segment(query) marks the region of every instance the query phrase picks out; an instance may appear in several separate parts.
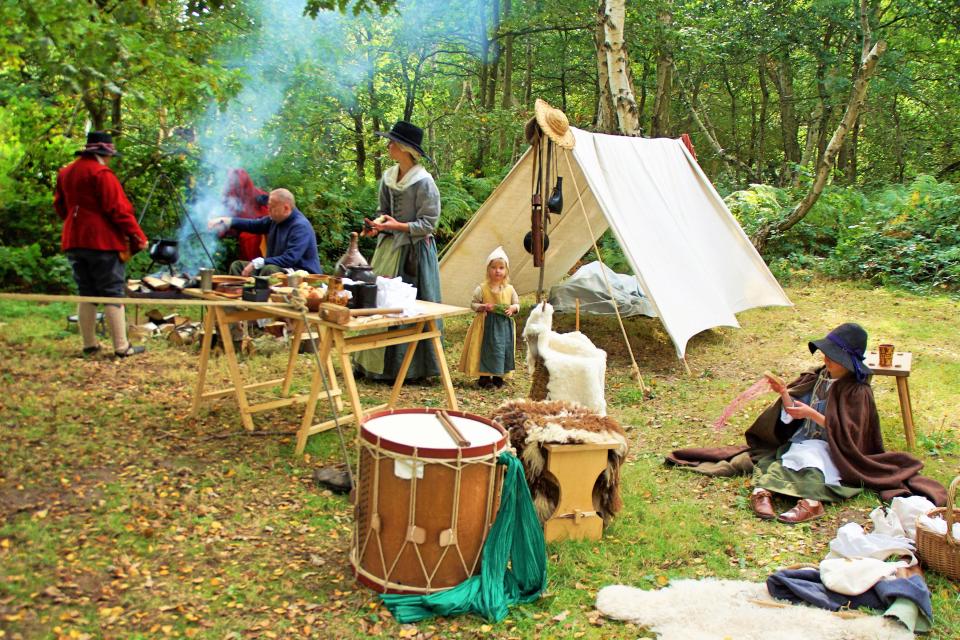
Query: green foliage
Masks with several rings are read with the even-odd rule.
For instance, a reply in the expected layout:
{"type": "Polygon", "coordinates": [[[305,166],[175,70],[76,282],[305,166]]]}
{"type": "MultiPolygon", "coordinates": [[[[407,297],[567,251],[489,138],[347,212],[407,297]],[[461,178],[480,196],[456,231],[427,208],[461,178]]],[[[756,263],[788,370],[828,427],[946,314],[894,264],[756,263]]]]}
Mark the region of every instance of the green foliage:
{"type": "Polygon", "coordinates": [[[331,11],[336,10],[342,13],[348,10],[355,15],[358,15],[365,12],[370,13],[377,11],[381,14],[385,14],[396,5],[396,0],[308,0],[304,10],[304,14],[316,18],[321,11],[331,11]]]}
{"type": "Polygon", "coordinates": [[[941,428],[932,433],[918,433],[918,440],[919,448],[931,456],[950,456],[960,453],[960,443],[952,433],[941,428]]]}
{"type": "Polygon", "coordinates": [[[915,290],[944,289],[955,291],[960,289],[960,190],[955,184],[939,183],[929,176],[921,176],[908,186],[895,185],[886,187],[872,195],[862,217],[845,226],[832,256],[825,265],[830,273],[848,277],[864,278],[878,284],[893,285],[915,290]]]}
{"type": "Polygon", "coordinates": [[[0,246],[0,290],[17,292],[70,293],[76,292],[72,276],[72,270],[65,256],[58,254],[47,257],[43,256],[39,245],[35,243],[24,247],[14,247],[0,246]]]}
{"type": "MultiPolygon", "coordinates": [[[[953,183],[940,183],[928,176],[920,176],[908,186],[888,185],[872,190],[833,186],[828,188],[807,216],[784,235],[772,238],[765,254],[772,272],[781,282],[796,277],[806,280],[814,272],[922,291],[935,288],[953,291],[960,289],[960,191],[953,183]]],[[[749,189],[735,192],[726,197],[726,202],[749,236],[762,225],[785,217],[801,193],[764,185],[752,185],[749,189]]]]}

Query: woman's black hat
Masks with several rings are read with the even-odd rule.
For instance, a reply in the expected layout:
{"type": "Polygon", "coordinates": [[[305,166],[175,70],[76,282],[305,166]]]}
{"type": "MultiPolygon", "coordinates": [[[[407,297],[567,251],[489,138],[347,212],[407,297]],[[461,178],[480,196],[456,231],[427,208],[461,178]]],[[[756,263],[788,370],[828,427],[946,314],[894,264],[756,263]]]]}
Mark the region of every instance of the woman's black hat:
{"type": "Polygon", "coordinates": [[[421,156],[429,158],[421,146],[423,139],[423,130],[415,125],[405,121],[397,121],[393,126],[389,132],[375,132],[376,135],[389,139],[412,148],[418,152],[421,156]]]}
{"type": "Polygon", "coordinates": [[[863,362],[867,345],[867,333],[858,323],[845,323],[837,327],[822,339],[807,343],[811,353],[815,353],[818,349],[829,358],[854,373],[859,382],[863,382],[872,372],[863,362]]]}

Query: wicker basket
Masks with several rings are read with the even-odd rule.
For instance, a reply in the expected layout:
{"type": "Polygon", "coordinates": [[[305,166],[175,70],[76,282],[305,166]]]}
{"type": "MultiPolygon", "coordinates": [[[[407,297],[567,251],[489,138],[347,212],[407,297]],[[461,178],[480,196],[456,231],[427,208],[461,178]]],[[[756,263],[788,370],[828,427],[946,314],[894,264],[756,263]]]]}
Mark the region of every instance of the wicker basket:
{"type": "Polygon", "coordinates": [[[954,580],[960,580],[960,539],[955,538],[952,534],[954,522],[960,521],[960,509],[953,507],[957,488],[960,483],[960,475],[952,481],[947,492],[947,508],[937,508],[926,514],[931,517],[942,515],[947,524],[947,534],[940,534],[926,529],[919,524],[919,517],[916,531],[917,552],[923,563],[930,568],[954,580]]]}

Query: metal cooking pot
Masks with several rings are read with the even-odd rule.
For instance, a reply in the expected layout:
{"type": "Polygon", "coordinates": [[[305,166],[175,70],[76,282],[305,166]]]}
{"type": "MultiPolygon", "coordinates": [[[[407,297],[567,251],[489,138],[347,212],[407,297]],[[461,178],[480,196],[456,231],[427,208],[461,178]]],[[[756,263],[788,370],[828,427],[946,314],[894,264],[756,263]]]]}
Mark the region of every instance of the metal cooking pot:
{"type": "Polygon", "coordinates": [[[377,276],[369,265],[354,265],[350,266],[344,266],[345,277],[357,282],[361,282],[369,284],[376,284],[376,280],[377,276]]]}
{"type": "Polygon", "coordinates": [[[150,247],[149,254],[152,260],[156,263],[164,265],[173,265],[177,263],[179,256],[178,241],[169,239],[159,239],[150,247]]]}

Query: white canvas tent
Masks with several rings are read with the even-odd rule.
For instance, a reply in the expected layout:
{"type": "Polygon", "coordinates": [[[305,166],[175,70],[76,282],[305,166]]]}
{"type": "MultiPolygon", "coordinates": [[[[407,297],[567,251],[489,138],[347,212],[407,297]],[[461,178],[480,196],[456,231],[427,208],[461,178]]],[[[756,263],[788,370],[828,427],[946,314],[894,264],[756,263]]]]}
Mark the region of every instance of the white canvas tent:
{"type": "MultiPolygon", "coordinates": [[[[611,229],[677,349],[678,357],[683,358],[688,340],[699,332],[717,326],[740,326],[734,314],[754,307],[792,304],[682,141],[596,134],[573,128],[577,146],[571,151],[558,150],[558,175],[563,178],[564,208],[561,216],[551,216],[544,282],[545,290],[562,279],[607,228],[611,229]]],[[[500,244],[510,257],[511,280],[520,295],[536,291],[540,272],[523,248],[522,239],[529,229],[532,163],[528,150],[447,249],[439,266],[444,303],[466,306],[476,285],[483,279],[485,257],[500,244]]]]}

